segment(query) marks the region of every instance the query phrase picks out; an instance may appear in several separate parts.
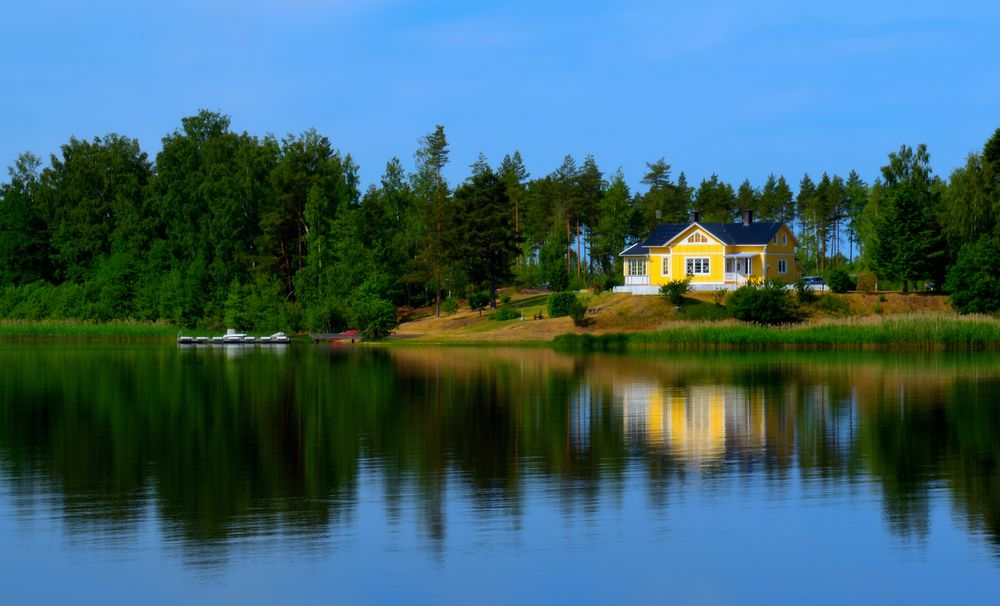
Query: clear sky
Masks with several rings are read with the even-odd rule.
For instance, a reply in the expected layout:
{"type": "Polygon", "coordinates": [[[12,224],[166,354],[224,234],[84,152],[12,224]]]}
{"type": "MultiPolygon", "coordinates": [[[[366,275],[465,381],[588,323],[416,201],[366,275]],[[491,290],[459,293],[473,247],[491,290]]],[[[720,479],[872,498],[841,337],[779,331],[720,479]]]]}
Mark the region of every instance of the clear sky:
{"type": "Polygon", "coordinates": [[[648,162],[663,156],[694,183],[714,172],[736,185],[745,178],[760,186],[769,172],[785,174],[795,186],[803,172],[845,174],[854,168],[871,181],[889,152],[905,144],[928,143],[935,172],[946,176],[1000,126],[1000,2],[989,0],[689,1],[601,0],[480,2],[465,0],[11,0],[0,6],[0,164],[11,165],[19,152],[30,150],[46,158],[72,135],[85,138],[116,132],[133,137],[154,157],[162,136],[180,126],[180,119],[204,107],[231,115],[234,130],[283,135],[314,127],[359,163],[364,185],[378,179],[387,160],[395,154],[410,168],[418,138],[443,123],[451,146],[450,180],[462,180],[480,150],[494,163],[519,148],[533,177],[551,173],[568,153],[580,161],[591,152],[607,174],[620,167],[635,186],[648,162]]]}

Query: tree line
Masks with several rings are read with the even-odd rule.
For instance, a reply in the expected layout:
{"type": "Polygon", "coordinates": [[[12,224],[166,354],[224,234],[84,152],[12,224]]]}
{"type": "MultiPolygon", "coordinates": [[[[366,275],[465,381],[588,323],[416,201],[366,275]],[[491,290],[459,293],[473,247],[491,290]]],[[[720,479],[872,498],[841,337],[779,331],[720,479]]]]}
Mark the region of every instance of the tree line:
{"type": "Polygon", "coordinates": [[[801,239],[800,259],[810,274],[848,263],[873,272],[887,284],[903,286],[930,281],[940,285],[966,245],[997,246],[1000,238],[1000,130],[947,181],[933,175],[926,146],[893,151],[875,183],[867,184],[857,173],[801,177],[796,193],[784,176],[771,174],[760,188],[745,180],[736,188],[714,175],[693,186],[663,158],[647,163],[640,192],[632,192],[621,169],[607,175],[590,155],[579,163],[569,155],[551,174],[532,178],[517,150],[493,165],[481,154],[462,183],[447,183],[449,145],[442,125],[420,139],[410,170],[397,157],[389,160],[379,181],[362,190],[355,162],[315,130],[280,138],[232,132],[227,115],[201,110],[163,138],[161,149],[152,160],[135,139],[113,133],[88,140],[72,138],[46,164],[31,152],[19,155],[0,189],[0,313],[3,317],[166,320],[181,326],[236,326],[247,329],[334,330],[395,314],[397,308],[433,305],[439,314],[444,300],[486,291],[495,307],[499,287],[607,288],[621,281],[620,251],[662,222],[684,222],[693,209],[707,221],[733,221],[748,207],[761,219],[791,222],[801,239]]]}

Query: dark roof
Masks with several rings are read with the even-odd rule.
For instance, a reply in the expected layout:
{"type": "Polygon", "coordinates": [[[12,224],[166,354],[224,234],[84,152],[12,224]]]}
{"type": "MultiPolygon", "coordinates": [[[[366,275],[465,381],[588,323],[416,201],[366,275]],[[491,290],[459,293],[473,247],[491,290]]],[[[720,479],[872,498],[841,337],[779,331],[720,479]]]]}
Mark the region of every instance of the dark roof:
{"type": "Polygon", "coordinates": [[[634,244],[622,252],[619,256],[646,256],[648,252],[647,248],[644,246],[644,242],[640,242],[635,244],[634,244]]]}
{"type": "Polygon", "coordinates": [[[713,235],[726,244],[731,245],[763,245],[768,243],[778,231],[783,224],[779,222],[755,222],[747,226],[740,223],[705,223],[701,225],[713,235]]]}
{"type": "MultiPolygon", "coordinates": [[[[755,222],[747,226],[742,223],[699,223],[700,226],[726,245],[763,245],[768,243],[784,224],[780,222],[755,222]]],[[[689,227],[691,223],[682,224],[662,224],[657,226],[646,240],[629,247],[619,256],[633,256],[649,253],[643,249],[653,247],[662,246],[689,227]]]]}

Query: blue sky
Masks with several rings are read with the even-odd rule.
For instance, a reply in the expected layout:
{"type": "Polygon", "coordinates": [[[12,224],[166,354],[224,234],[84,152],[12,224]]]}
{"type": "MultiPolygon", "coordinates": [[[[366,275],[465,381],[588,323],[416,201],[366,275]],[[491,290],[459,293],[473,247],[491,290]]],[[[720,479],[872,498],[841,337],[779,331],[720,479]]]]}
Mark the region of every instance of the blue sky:
{"type": "Polygon", "coordinates": [[[983,1],[851,0],[830,3],[699,1],[545,1],[274,0],[34,0],[6,3],[0,11],[0,54],[4,85],[0,100],[0,164],[11,165],[19,152],[30,150],[46,158],[72,135],[87,138],[115,131],[136,138],[153,157],[162,136],[180,126],[180,119],[204,107],[230,114],[234,130],[283,135],[314,127],[358,162],[363,183],[376,182],[390,156],[399,156],[409,168],[418,138],[444,123],[452,152],[448,178],[461,181],[480,150],[494,163],[519,148],[533,177],[551,173],[568,153],[580,160],[591,152],[607,174],[620,167],[635,186],[648,162],[663,156],[694,183],[714,172],[736,185],[745,178],[760,186],[770,172],[785,174],[794,185],[804,172],[845,174],[854,168],[871,181],[889,152],[905,144],[928,143],[935,172],[946,176],[1000,126],[1000,3],[983,1]]]}

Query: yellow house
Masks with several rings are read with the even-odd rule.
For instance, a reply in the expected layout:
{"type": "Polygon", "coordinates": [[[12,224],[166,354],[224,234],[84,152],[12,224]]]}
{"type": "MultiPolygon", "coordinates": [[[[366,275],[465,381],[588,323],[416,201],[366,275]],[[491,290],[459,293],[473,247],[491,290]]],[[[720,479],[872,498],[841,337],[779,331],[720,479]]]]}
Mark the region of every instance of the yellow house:
{"type": "Polygon", "coordinates": [[[663,224],[656,227],[648,238],[625,249],[620,255],[624,261],[624,286],[615,287],[615,292],[630,292],[634,294],[658,294],[660,286],[673,279],[691,278],[691,288],[698,289],[736,288],[753,278],[791,282],[801,277],[802,270],[795,258],[795,250],[798,243],[791,229],[782,222],[753,222],[752,211],[744,211],[742,223],[700,223],[698,213],[692,213],[690,222],[683,224],[663,224]]]}

